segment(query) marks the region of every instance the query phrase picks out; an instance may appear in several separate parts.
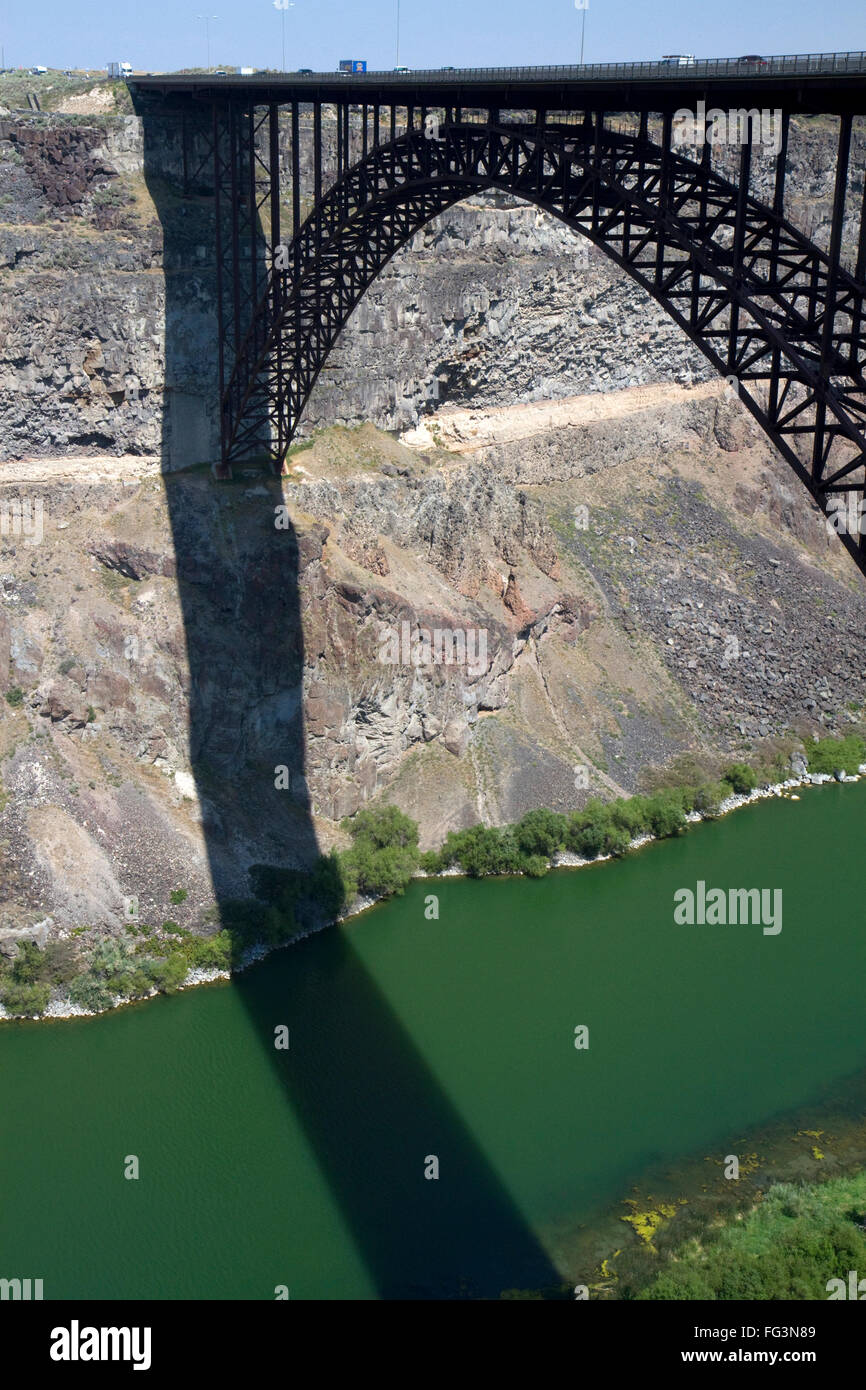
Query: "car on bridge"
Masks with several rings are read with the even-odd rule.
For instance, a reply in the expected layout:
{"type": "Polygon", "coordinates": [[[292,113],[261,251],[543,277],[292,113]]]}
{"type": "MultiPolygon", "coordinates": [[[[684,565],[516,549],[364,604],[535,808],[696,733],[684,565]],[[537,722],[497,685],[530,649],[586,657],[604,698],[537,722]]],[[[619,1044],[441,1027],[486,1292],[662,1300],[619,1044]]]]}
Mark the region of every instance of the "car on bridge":
{"type": "Polygon", "coordinates": [[[692,66],[696,64],[695,55],[663,55],[661,61],[662,64],[675,67],[692,66]]]}
{"type": "Polygon", "coordinates": [[[755,65],[760,67],[764,67],[768,66],[767,60],[760,55],[745,55],[737,59],[738,64],[746,64],[755,65]]]}

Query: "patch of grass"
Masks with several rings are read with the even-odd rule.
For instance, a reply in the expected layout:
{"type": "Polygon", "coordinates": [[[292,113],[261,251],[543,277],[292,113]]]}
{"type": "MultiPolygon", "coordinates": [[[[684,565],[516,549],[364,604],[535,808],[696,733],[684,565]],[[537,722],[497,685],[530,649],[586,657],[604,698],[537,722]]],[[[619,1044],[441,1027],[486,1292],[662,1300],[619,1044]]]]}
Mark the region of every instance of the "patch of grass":
{"type": "Polygon", "coordinates": [[[180,936],[189,935],[189,928],[182,926],[171,920],[166,920],[161,925],[161,930],[166,933],[173,935],[180,936]]]}
{"type": "Polygon", "coordinates": [[[674,1251],[666,1269],[635,1295],[642,1300],[825,1300],[833,1295],[833,1280],[843,1280],[845,1292],[835,1297],[846,1296],[849,1270],[862,1268],[866,1259],[866,1236],[862,1227],[866,1195],[866,1172],[820,1184],[778,1184],[770,1188],[760,1203],[740,1219],[735,1219],[674,1251]]]}
{"type": "Polygon", "coordinates": [[[844,771],[850,775],[856,773],[859,765],[866,762],[866,743],[860,736],[853,734],[843,738],[827,737],[806,745],[806,755],[808,767],[811,773],[833,774],[837,771],[844,771]]]}

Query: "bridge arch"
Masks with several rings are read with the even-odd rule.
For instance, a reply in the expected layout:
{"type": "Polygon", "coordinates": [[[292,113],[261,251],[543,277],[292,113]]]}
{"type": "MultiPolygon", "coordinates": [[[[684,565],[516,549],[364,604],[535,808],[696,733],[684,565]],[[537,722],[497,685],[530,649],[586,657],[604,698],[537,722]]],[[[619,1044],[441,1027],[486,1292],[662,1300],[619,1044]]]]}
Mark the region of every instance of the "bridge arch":
{"type": "MultiPolygon", "coordinates": [[[[839,507],[839,493],[863,499],[866,456],[866,385],[860,363],[866,288],[839,265],[838,249],[824,253],[780,214],[748,194],[751,144],[743,145],[738,184],[712,169],[708,144],[700,160],[672,147],[672,117],[667,115],[661,144],[649,140],[645,116],[638,136],[613,130],[598,119],[572,124],[517,125],[449,120],[431,138],[418,127],[373,148],[341,176],[318,202],[274,268],[237,354],[221,403],[224,457],[228,463],[260,445],[266,423],[275,466],[281,468],[316,380],[350,315],[384,266],[426,223],[473,192],[500,190],[539,207],[589,239],[642,286],[678,324],[721,375],[735,379],[738,396],[826,512],[839,507]]],[[[840,537],[865,570],[863,538],[840,527],[840,537]]]]}

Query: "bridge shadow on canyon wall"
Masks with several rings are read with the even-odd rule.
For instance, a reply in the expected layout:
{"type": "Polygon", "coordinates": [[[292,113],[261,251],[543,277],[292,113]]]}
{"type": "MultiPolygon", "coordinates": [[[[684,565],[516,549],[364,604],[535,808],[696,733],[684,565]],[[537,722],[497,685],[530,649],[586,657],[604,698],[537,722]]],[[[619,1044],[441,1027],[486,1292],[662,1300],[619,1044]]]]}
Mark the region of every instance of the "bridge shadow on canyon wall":
{"type": "MultiPolygon", "coordinates": [[[[281,485],[263,466],[238,469],[231,483],[216,483],[209,468],[218,451],[218,413],[214,204],[208,165],[183,196],[179,114],[150,106],[144,108],[145,175],[164,232],[166,308],[163,462],[187,648],[190,758],[200,798],[210,872],[223,921],[235,920],[238,900],[251,899],[251,865],[294,866],[314,861],[318,850],[305,776],[302,687],[304,651],[301,574],[318,560],[322,541],[300,530],[275,526],[275,510],[283,501],[281,485]]],[[[300,1124],[380,1298],[497,1297],[504,1288],[558,1290],[562,1280],[351,942],[352,928],[329,928],[236,977],[234,984],[288,1105],[300,1124]],[[290,1028],[291,1050],[276,1050],[273,1030],[282,1023],[290,1028]],[[443,1172],[438,1181],[424,1179],[425,1159],[437,1155],[443,1172]]],[[[231,1210],[226,1212],[226,1245],[232,1244],[231,1210]]],[[[315,604],[312,586],[303,587],[304,603],[315,604]]],[[[304,1288],[302,1267],[294,1288],[304,1288]]],[[[240,913],[249,922],[250,902],[240,913]]]]}

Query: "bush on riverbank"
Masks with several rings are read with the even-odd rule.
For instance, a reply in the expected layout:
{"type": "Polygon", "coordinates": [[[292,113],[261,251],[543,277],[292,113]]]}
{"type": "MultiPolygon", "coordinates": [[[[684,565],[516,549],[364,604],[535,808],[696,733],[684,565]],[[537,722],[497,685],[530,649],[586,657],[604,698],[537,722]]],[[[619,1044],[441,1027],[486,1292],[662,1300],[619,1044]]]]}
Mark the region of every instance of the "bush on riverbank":
{"type": "Polygon", "coordinates": [[[866,761],[866,742],[857,735],[853,734],[843,739],[825,738],[806,745],[806,753],[808,768],[811,773],[831,775],[840,770],[850,775],[856,774],[859,766],[866,761]]]}
{"type": "Polygon", "coordinates": [[[697,794],[666,790],[651,796],[638,796],[607,803],[593,797],[582,810],[565,815],[542,808],[529,812],[515,825],[498,828],[478,825],[449,833],[439,851],[429,851],[421,856],[421,867],[428,873],[440,872],[456,865],[471,877],[521,873],[536,877],[546,873],[555,855],[565,850],[591,860],[601,854],[620,856],[626,854],[633,838],[646,834],[662,839],[684,830],[686,809],[691,809],[697,794]]]}
{"type": "Polygon", "coordinates": [[[33,941],[24,941],[19,946],[17,955],[11,965],[4,962],[0,966],[0,1000],[7,1012],[14,1016],[30,1016],[45,1012],[53,986],[63,985],[73,978],[77,968],[76,948],[69,942],[50,943],[44,951],[33,941]]]}
{"type": "MultiPolygon", "coordinates": [[[[23,943],[11,965],[0,957],[0,1002],[13,1017],[43,1013],[53,987],[65,987],[73,1001],[94,1012],[111,1006],[115,999],[141,998],[153,990],[174,993],[191,969],[236,969],[251,948],[280,946],[310,928],[335,920],[361,895],[385,898],[403,892],[419,866],[431,874],[457,866],[472,877],[514,874],[544,876],[558,852],[567,851],[588,859],[626,854],[633,839],[646,835],[661,839],[683,833],[690,812],[713,817],[731,793],[746,794],[772,775],[739,762],[732,764],[714,781],[713,765],[685,754],[674,769],[650,770],[655,783],[651,792],[605,802],[595,796],[580,810],[565,814],[540,807],[527,813],[516,824],[502,827],[475,826],[449,833],[439,850],[418,853],[418,824],[392,804],[365,809],[343,823],[353,842],[348,850],[321,855],[310,872],[258,864],[249,871],[254,898],[223,900],[205,920],[218,929],[206,938],[164,921],[162,938],[148,925],[129,926],[130,934],[144,937],[134,945],[128,940],[104,940],[82,959],[80,941],[54,942],[43,951],[31,941],[23,943]]],[[[823,738],[806,749],[810,771],[855,771],[866,759],[866,742],[854,733],[844,739],[823,738]]],[[[776,747],[772,774],[782,777],[789,750],[776,747]]],[[[186,890],[173,890],[173,902],[186,890]]]]}
{"type": "Polygon", "coordinates": [[[392,804],[359,811],[353,819],[342,822],[353,841],[352,848],[335,856],[341,877],[345,904],[359,894],[379,897],[403,894],[419,864],[418,842],[419,828],[416,822],[392,804]]]}
{"type": "Polygon", "coordinates": [[[866,1260],[866,1238],[862,1227],[866,1195],[866,1173],[814,1185],[777,1184],[769,1189],[762,1201],[744,1216],[717,1229],[709,1229],[672,1253],[667,1268],[635,1296],[641,1300],[826,1300],[828,1279],[842,1278],[847,1286],[848,1270],[862,1269],[866,1260]]]}

